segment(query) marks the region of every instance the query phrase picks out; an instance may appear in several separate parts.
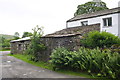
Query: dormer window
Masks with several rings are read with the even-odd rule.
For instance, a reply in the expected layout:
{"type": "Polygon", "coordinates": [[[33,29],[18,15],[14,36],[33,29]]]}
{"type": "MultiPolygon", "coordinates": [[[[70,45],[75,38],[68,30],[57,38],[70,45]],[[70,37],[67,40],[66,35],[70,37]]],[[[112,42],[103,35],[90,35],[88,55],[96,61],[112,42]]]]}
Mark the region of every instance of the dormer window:
{"type": "Polygon", "coordinates": [[[108,18],[104,18],[103,21],[103,26],[106,27],[111,27],[112,25],[112,17],[108,18]]]}
{"type": "Polygon", "coordinates": [[[84,21],[82,22],[81,23],[82,26],[87,26],[88,25],[88,21],[84,21]]]}

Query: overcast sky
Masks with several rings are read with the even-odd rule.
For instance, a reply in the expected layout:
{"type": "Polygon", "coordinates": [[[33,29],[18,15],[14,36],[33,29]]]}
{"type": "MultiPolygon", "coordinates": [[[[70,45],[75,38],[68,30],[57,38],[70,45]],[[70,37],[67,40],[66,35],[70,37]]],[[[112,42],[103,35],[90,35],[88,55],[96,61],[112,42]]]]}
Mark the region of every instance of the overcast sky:
{"type": "MultiPolygon", "coordinates": [[[[78,5],[83,4],[86,2],[90,1],[92,0],[0,0],[0,33],[5,34],[15,35],[14,34],[15,32],[19,32],[21,36],[24,31],[32,32],[31,31],[31,29],[35,27],[36,25],[43,26],[44,28],[44,32],[45,34],[52,33],[56,31],[61,29],[66,28],[66,21],[74,16],[74,12],[76,11],[78,5]]],[[[109,8],[113,8],[118,7],[118,1],[120,0],[101,0],[105,2],[109,8]]]]}

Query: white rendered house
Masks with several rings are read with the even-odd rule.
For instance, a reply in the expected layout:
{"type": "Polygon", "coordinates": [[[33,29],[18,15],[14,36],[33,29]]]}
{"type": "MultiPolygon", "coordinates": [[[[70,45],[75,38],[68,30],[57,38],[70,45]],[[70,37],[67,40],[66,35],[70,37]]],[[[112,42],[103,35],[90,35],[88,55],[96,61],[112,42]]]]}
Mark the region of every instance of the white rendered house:
{"type": "Polygon", "coordinates": [[[87,25],[98,24],[99,22],[100,26],[100,31],[105,31],[113,34],[120,37],[120,7],[116,8],[105,10],[100,11],[88,14],[79,15],[74,17],[70,19],[66,22],[66,26],[67,28],[72,27],[83,26],[87,25]]]}

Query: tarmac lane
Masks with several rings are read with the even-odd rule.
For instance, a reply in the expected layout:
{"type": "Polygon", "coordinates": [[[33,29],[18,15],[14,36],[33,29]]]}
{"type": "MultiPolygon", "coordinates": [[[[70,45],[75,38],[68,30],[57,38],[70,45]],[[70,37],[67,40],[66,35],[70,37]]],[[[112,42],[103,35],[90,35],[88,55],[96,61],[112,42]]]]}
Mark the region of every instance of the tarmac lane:
{"type": "Polygon", "coordinates": [[[11,56],[6,55],[10,53],[9,51],[2,51],[4,52],[0,53],[0,57],[2,57],[2,65],[0,65],[2,68],[2,78],[55,78],[53,79],[58,78],[81,78],[77,76],[72,76],[59,73],[49,70],[34,66],[21,60],[15,58],[11,56]]]}

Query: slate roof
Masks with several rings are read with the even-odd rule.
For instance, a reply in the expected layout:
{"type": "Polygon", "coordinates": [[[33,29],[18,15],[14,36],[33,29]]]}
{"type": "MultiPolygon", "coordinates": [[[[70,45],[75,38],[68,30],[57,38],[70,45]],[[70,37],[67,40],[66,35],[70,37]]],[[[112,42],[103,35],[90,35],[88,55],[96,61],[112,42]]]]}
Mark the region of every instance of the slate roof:
{"type": "MultiPolygon", "coordinates": [[[[68,28],[54,32],[55,33],[44,35],[46,36],[42,36],[42,38],[52,38],[52,37],[56,38],[63,37],[67,37],[79,35],[83,36],[85,34],[91,31],[97,30],[95,31],[100,31],[100,24],[92,24],[94,25],[80,26],[68,28]]],[[[11,43],[23,41],[27,41],[30,40],[30,37],[26,37],[24,38],[23,38],[15,40],[10,41],[11,43]]]]}
{"type": "Polygon", "coordinates": [[[10,41],[11,43],[14,42],[23,41],[30,40],[30,37],[26,37],[24,38],[23,38],[15,40],[10,41]]]}
{"type": "Polygon", "coordinates": [[[109,14],[120,13],[120,7],[116,7],[118,8],[108,9],[104,10],[95,12],[94,13],[84,14],[76,16],[66,21],[69,22],[70,22],[83,19],[91,18],[101,16],[108,15],[109,14]]]}
{"type": "Polygon", "coordinates": [[[95,31],[100,31],[100,24],[94,24],[92,25],[82,26],[72,27],[61,30],[54,32],[55,33],[45,35],[44,37],[66,37],[78,35],[82,35],[81,36],[91,31],[97,30],[95,31]]]}

